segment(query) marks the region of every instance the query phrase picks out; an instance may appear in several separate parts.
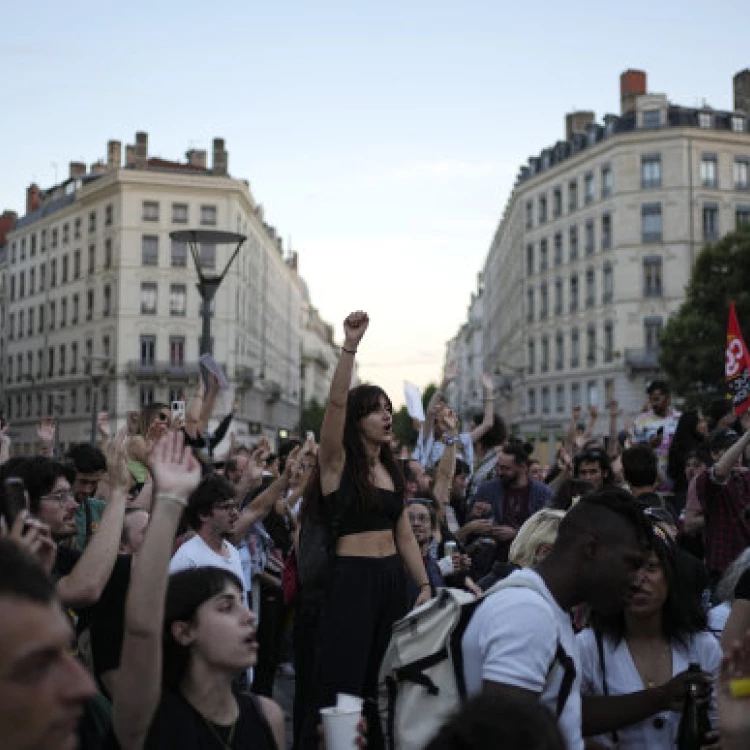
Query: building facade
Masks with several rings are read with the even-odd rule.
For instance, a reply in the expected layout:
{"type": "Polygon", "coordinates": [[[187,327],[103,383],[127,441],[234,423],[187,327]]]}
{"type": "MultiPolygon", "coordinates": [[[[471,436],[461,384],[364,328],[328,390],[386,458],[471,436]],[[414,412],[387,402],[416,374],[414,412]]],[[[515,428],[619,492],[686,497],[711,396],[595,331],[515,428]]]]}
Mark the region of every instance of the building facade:
{"type": "MultiPolygon", "coordinates": [[[[69,179],[43,194],[35,184],[28,189],[26,213],[8,235],[7,298],[4,365],[7,413],[19,435],[20,453],[33,450],[34,426],[42,414],[57,414],[62,445],[90,438],[92,413],[106,409],[117,425],[124,423],[127,412],[152,402],[189,399],[197,387],[201,328],[201,301],[196,288],[197,274],[186,243],[171,241],[171,230],[206,229],[242,233],[247,238],[211,306],[213,354],[228,376],[230,388],[217,405],[217,417],[227,412],[237,397],[240,432],[275,436],[280,429],[292,430],[298,423],[301,396],[302,296],[295,263],[284,257],[281,240],[267,222],[246,181],[230,177],[223,139],[214,139],[211,168],[205,151],[190,150],[184,163],[148,156],[148,134],[137,133],[135,146],[126,146],[124,162],[120,142],[109,141],[107,162],[91,166],[71,162],[69,179]]],[[[222,272],[235,246],[205,244],[200,245],[200,262],[207,274],[222,272]]]]}
{"type": "Polygon", "coordinates": [[[735,100],[732,112],[672,105],[665,96],[647,93],[645,72],[630,70],[621,76],[621,114],[605,116],[603,124],[596,123],[592,112],[578,112],[566,117],[566,139],[543,151],[522,168],[491,245],[484,266],[483,358],[485,372],[507,372],[498,403],[516,433],[552,448],[568,424],[572,406],[618,402],[625,416],[637,413],[645,400],[645,386],[658,372],[659,334],[665,322],[683,301],[693,262],[703,246],[750,220],[750,130],[750,70],[735,75],[735,100]]]}

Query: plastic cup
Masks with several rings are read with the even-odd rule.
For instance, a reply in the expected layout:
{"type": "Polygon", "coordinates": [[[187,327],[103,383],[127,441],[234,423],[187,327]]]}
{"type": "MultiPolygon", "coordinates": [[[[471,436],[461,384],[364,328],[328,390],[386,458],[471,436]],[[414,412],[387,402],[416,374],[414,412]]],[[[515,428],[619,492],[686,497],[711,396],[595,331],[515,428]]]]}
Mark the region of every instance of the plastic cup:
{"type": "Polygon", "coordinates": [[[361,697],[349,694],[337,693],[337,702],[336,707],[338,711],[355,711],[362,712],[363,704],[363,700],[361,697]]]}
{"type": "Polygon", "coordinates": [[[325,736],[326,750],[355,750],[358,733],[357,727],[361,718],[361,710],[341,710],[335,707],[321,709],[325,736]]]}

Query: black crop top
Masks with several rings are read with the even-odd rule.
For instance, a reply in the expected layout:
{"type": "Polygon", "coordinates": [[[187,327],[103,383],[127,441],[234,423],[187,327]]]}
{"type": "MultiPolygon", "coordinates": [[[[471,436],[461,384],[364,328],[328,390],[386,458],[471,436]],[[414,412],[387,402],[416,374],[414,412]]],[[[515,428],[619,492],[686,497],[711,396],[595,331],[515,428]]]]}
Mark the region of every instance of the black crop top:
{"type": "Polygon", "coordinates": [[[404,498],[399,493],[377,487],[377,503],[372,509],[365,511],[358,510],[355,500],[356,489],[347,469],[342,474],[341,483],[338,489],[323,498],[324,503],[329,519],[334,517],[338,505],[342,504],[343,508],[339,510],[340,515],[336,537],[340,537],[352,534],[376,531],[394,531],[398,521],[404,508],[404,498]]]}

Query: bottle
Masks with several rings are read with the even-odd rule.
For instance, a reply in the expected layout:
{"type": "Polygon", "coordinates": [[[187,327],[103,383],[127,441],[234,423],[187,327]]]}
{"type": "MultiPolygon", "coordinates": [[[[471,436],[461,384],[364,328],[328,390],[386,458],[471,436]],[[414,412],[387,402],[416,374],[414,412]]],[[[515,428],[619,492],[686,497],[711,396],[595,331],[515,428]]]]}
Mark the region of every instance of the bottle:
{"type": "MultiPolygon", "coordinates": [[[[701,699],[701,689],[702,683],[700,679],[690,679],[686,684],[686,691],[677,739],[677,750],[700,750],[706,743],[706,736],[712,730],[708,711],[709,707],[708,701],[701,699]]],[[[702,672],[699,664],[691,663],[688,668],[688,672],[698,675],[702,672]]]]}

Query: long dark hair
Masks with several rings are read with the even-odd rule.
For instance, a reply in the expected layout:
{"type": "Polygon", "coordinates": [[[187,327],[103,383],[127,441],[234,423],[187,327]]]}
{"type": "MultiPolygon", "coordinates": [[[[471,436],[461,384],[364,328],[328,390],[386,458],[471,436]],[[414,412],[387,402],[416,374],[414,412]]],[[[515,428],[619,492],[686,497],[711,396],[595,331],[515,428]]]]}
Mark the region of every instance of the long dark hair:
{"type": "Polygon", "coordinates": [[[174,622],[192,622],[198,608],[208,600],[224,591],[228,584],[243,590],[242,582],[232,572],[221,568],[207,566],[182,571],[170,575],[166,598],[163,637],[163,675],[162,684],[164,688],[177,691],[188,666],[190,649],[178,643],[172,635],[171,627],[174,622]]]}
{"type": "MultiPolygon", "coordinates": [[[[383,389],[373,385],[360,385],[350,390],[348,395],[343,440],[346,464],[344,470],[348,475],[355,488],[354,496],[350,500],[357,511],[365,511],[372,508],[377,502],[377,489],[370,480],[370,468],[364,442],[361,435],[360,420],[378,409],[382,397],[386,400],[388,407],[392,410],[392,403],[383,389]]],[[[317,465],[307,484],[302,509],[303,515],[309,513],[318,519],[322,519],[322,491],[320,481],[320,467],[317,465]]],[[[405,488],[404,476],[392,452],[390,444],[386,442],[380,446],[380,459],[392,479],[395,492],[403,497],[405,488]]]]}
{"type": "Polygon", "coordinates": [[[700,421],[701,413],[699,409],[692,409],[682,414],[679,420],[669,450],[667,471],[677,488],[683,491],[687,489],[687,483],[685,475],[685,467],[687,455],[690,450],[706,444],[706,438],[696,432],[697,426],[700,421]]]}
{"type": "MultiPolygon", "coordinates": [[[[651,543],[651,549],[658,558],[664,574],[667,586],[667,596],[662,609],[662,631],[664,636],[685,646],[690,636],[705,629],[707,621],[701,598],[704,582],[697,573],[689,554],[678,548],[659,527],[654,526],[654,533],[651,543]]],[[[592,622],[595,629],[610,636],[619,643],[625,635],[625,615],[623,610],[617,614],[604,616],[596,612],[592,612],[592,622]]]]}

